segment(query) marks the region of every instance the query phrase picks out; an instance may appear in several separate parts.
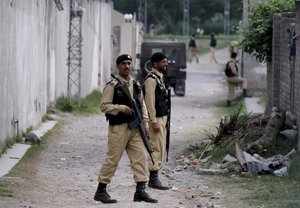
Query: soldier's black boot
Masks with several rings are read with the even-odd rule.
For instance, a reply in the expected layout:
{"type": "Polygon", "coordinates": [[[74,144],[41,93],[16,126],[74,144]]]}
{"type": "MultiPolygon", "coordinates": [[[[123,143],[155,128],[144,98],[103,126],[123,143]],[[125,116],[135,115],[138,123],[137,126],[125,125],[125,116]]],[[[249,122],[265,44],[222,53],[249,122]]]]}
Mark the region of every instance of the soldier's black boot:
{"type": "Polygon", "coordinates": [[[146,182],[137,182],[136,191],[134,195],[134,197],[133,201],[138,202],[145,201],[143,202],[153,203],[157,203],[158,201],[158,200],[151,198],[145,191],[145,186],[146,182]]]}
{"type": "Polygon", "coordinates": [[[170,189],[168,188],[170,187],[163,186],[160,181],[158,177],[158,171],[150,171],[150,179],[148,183],[148,186],[155,189],[166,190],[170,189]]]}
{"type": "Polygon", "coordinates": [[[117,200],[111,198],[109,194],[107,193],[106,188],[107,184],[99,183],[98,186],[97,190],[94,197],[94,200],[99,201],[103,203],[117,203],[117,200]]]}
{"type": "Polygon", "coordinates": [[[252,97],[252,95],[248,93],[247,89],[243,89],[243,97],[252,97]]]}

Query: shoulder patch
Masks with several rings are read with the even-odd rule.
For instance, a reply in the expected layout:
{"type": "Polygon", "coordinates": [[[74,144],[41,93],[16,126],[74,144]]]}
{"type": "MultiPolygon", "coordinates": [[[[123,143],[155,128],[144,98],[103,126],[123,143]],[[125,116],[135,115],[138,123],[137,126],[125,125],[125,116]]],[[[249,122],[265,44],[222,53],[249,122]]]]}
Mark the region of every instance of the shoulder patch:
{"type": "Polygon", "coordinates": [[[152,74],[151,73],[150,77],[156,79],[158,77],[156,75],[152,74]]]}
{"type": "Polygon", "coordinates": [[[117,80],[113,79],[109,81],[106,85],[110,85],[114,86],[118,83],[117,80]]]}
{"type": "Polygon", "coordinates": [[[157,79],[157,76],[155,74],[151,73],[150,73],[146,76],[145,81],[148,77],[149,78],[157,79]]]}

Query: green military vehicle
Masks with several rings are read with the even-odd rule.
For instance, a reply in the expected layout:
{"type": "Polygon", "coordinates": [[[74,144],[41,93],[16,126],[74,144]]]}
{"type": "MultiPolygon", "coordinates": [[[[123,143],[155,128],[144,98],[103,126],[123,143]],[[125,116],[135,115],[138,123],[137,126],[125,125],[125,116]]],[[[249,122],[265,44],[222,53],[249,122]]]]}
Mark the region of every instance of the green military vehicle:
{"type": "Polygon", "coordinates": [[[152,68],[152,64],[150,60],[153,53],[157,52],[161,52],[166,54],[168,62],[167,70],[165,72],[164,76],[166,85],[173,87],[175,95],[182,96],[186,95],[185,94],[186,70],[186,47],[185,43],[181,42],[171,41],[148,41],[142,43],[141,48],[141,54],[139,55],[140,61],[140,80],[142,84],[144,79],[148,73],[152,68]]]}

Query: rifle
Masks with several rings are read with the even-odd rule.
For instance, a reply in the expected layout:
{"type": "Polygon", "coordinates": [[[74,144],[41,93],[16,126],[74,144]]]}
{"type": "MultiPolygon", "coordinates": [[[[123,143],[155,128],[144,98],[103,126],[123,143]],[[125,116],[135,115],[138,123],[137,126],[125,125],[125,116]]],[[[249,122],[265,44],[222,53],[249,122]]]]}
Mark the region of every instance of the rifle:
{"type": "Polygon", "coordinates": [[[168,162],[168,158],[170,142],[170,127],[171,123],[170,125],[171,119],[171,86],[169,86],[168,89],[168,98],[167,96],[168,111],[166,127],[167,132],[166,135],[166,162],[168,162]]]}
{"type": "Polygon", "coordinates": [[[122,83],[117,77],[112,74],[111,75],[112,77],[117,80],[120,89],[124,94],[131,102],[134,111],[134,115],[135,119],[132,122],[128,123],[128,125],[129,129],[133,129],[137,127],[138,127],[139,132],[145,147],[150,156],[153,165],[155,164],[151,153],[153,152],[153,151],[148,141],[148,139],[145,132],[145,128],[144,128],[142,119],[140,111],[138,107],[137,106],[135,99],[132,98],[130,94],[129,90],[126,84],[122,84],[122,83]]]}

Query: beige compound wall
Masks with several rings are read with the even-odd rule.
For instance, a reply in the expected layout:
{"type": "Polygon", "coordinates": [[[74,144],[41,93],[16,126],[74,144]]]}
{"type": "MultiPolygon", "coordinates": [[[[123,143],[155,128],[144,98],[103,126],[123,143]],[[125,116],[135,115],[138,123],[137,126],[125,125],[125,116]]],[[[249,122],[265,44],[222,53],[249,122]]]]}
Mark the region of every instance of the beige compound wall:
{"type": "MultiPolygon", "coordinates": [[[[69,16],[70,0],[60,0],[63,6],[64,10],[60,11],[56,8],[54,1],[46,0],[0,0],[0,25],[1,29],[0,34],[0,107],[1,111],[0,116],[0,150],[3,148],[6,141],[14,138],[18,132],[24,132],[30,127],[34,128],[40,124],[42,117],[46,114],[47,108],[50,104],[55,102],[60,96],[67,95],[68,69],[67,65],[68,49],[69,16]]],[[[102,82],[108,80],[111,68],[112,51],[111,50],[111,24],[112,2],[101,0],[82,0],[84,10],[82,22],[82,35],[83,39],[82,54],[81,83],[81,97],[84,97],[94,89],[98,89],[102,82]]]]}

